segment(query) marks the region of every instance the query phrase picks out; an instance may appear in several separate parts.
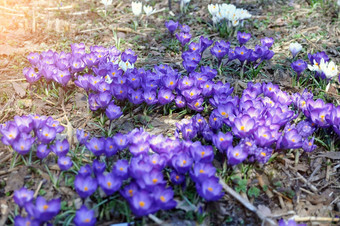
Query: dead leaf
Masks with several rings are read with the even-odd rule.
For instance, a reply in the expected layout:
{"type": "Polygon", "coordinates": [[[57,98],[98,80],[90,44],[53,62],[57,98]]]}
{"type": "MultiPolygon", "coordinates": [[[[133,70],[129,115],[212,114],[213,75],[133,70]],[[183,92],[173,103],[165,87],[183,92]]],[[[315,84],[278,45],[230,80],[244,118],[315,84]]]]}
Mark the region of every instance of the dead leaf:
{"type": "Polygon", "coordinates": [[[176,200],[175,198],[175,200],[177,203],[176,209],[180,209],[186,211],[184,212],[195,211],[197,210],[197,207],[191,205],[187,202],[184,200],[176,200]]]}
{"type": "Polygon", "coordinates": [[[340,160],[340,152],[327,152],[323,154],[318,156],[319,157],[324,157],[329,158],[335,160],[340,160]]]}
{"type": "Polygon", "coordinates": [[[26,93],[26,89],[21,85],[15,82],[12,82],[12,85],[15,91],[21,98],[25,97],[26,93]]]}
{"type": "Polygon", "coordinates": [[[20,171],[14,171],[9,175],[5,189],[5,192],[8,192],[17,190],[23,187],[24,183],[24,178],[27,172],[27,167],[22,167],[18,170],[20,171]]]}
{"type": "Polygon", "coordinates": [[[259,205],[258,207],[258,211],[264,215],[264,216],[269,217],[272,215],[271,211],[268,207],[263,205],[259,205]]]}

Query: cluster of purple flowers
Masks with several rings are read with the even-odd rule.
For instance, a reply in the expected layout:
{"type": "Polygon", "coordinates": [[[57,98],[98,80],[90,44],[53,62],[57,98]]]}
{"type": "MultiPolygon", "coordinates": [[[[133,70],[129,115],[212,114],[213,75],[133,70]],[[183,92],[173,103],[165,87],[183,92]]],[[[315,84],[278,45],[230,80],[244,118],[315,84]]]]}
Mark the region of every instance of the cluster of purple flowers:
{"type": "Polygon", "coordinates": [[[215,42],[214,46],[210,50],[211,54],[215,56],[218,60],[218,65],[220,66],[222,59],[226,56],[228,56],[228,62],[237,59],[243,64],[246,61],[254,64],[257,63],[258,65],[262,62],[266,60],[270,60],[274,56],[274,52],[270,49],[274,42],[274,39],[266,37],[261,40],[261,45],[256,45],[254,49],[249,49],[244,46],[249,40],[251,38],[251,34],[247,33],[238,32],[237,36],[240,46],[236,46],[234,49],[230,47],[230,43],[223,41],[215,42]]]}
{"type": "Polygon", "coordinates": [[[46,158],[48,154],[52,151],[59,157],[58,164],[62,170],[67,170],[72,166],[72,162],[70,158],[66,156],[69,150],[69,144],[67,139],[61,140],[56,139],[57,135],[61,133],[65,128],[57,121],[50,117],[35,115],[28,115],[26,116],[15,116],[13,121],[9,121],[5,123],[0,125],[0,133],[2,136],[1,141],[6,145],[10,145],[13,149],[15,151],[21,155],[25,155],[31,151],[33,145],[35,145],[36,151],[36,156],[40,159],[46,158]]]}
{"type": "MultiPolygon", "coordinates": [[[[293,104],[300,110],[298,111],[303,113],[307,119],[306,121],[313,127],[328,128],[332,128],[340,137],[340,106],[335,106],[330,103],[326,103],[321,99],[313,100],[313,94],[305,90],[302,94],[296,93],[292,95],[293,104]]],[[[307,127],[303,127],[303,129],[307,129],[307,127]]]]}
{"type": "Polygon", "coordinates": [[[202,137],[207,141],[212,142],[217,149],[227,155],[229,164],[233,165],[241,163],[248,157],[250,161],[256,160],[262,164],[268,161],[274,149],[278,150],[303,148],[307,152],[313,151],[316,147],[312,135],[317,127],[333,127],[335,131],[339,134],[340,107],[335,107],[331,104],[325,104],[321,99],[314,101],[311,93],[296,94],[290,95],[285,92],[280,90],[279,86],[271,83],[256,84],[248,83],[248,87],[243,92],[241,97],[234,97],[230,96],[230,90],[224,90],[220,92],[214,89],[214,95],[209,101],[211,105],[215,108],[210,115],[208,121],[198,114],[190,120],[184,120],[177,125],[177,136],[182,135],[183,139],[187,140],[191,140],[197,137],[202,137]],[[292,120],[296,119],[299,113],[294,110],[292,104],[296,105],[303,112],[307,119],[303,120],[296,124],[291,124],[292,120]],[[221,130],[224,124],[232,130],[224,134],[221,130]],[[237,145],[233,146],[234,140],[238,141],[237,145]]]}
{"type": "Polygon", "coordinates": [[[47,201],[42,197],[37,197],[34,203],[33,197],[33,191],[27,189],[23,187],[19,190],[15,190],[13,198],[15,202],[20,208],[24,208],[27,212],[27,216],[23,217],[19,215],[15,217],[15,225],[26,225],[37,226],[45,223],[51,220],[60,212],[61,206],[61,202],[60,198],[47,201]]]}
{"type": "Polygon", "coordinates": [[[98,151],[101,148],[106,151],[109,146],[105,141],[114,142],[110,145],[120,151],[128,148],[133,157],[129,160],[118,160],[107,173],[106,171],[107,167],[104,162],[94,161],[92,167],[88,165],[81,167],[75,180],[74,185],[76,190],[80,197],[85,198],[90,196],[96,191],[98,186],[109,196],[118,191],[128,202],[133,212],[136,216],[141,216],[156,212],[161,209],[166,210],[174,208],[177,204],[174,200],[174,192],[171,187],[167,186],[167,182],[163,172],[165,168],[171,169],[170,180],[174,185],[185,185],[185,178],[188,173],[191,178],[196,184],[197,191],[202,197],[208,201],[215,201],[223,196],[222,188],[217,177],[215,176],[216,170],[212,163],[214,156],[213,148],[210,146],[203,146],[200,142],[182,141],[179,139],[174,139],[166,138],[161,135],[151,135],[141,129],[135,129],[127,134],[117,134],[113,137],[101,142],[95,142],[97,138],[93,138],[85,144],[96,156],[100,155],[98,151]],[[130,182],[121,189],[124,181],[130,182]],[[98,150],[93,151],[92,146],[98,147],[98,150]]]}

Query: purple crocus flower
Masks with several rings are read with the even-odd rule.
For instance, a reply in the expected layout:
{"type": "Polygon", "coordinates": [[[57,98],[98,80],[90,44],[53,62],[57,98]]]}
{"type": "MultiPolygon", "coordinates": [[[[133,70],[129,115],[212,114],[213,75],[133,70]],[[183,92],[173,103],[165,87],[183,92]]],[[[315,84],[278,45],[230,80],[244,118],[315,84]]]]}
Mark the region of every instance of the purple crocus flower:
{"type": "Polygon", "coordinates": [[[262,164],[265,164],[270,158],[273,152],[273,149],[266,147],[262,148],[257,148],[255,151],[255,157],[258,162],[262,164]]]}
{"type": "Polygon", "coordinates": [[[223,132],[219,131],[218,134],[214,135],[212,138],[213,143],[218,150],[223,153],[223,152],[227,151],[228,147],[232,144],[233,138],[232,134],[229,132],[225,134],[223,132]]]}
{"type": "Polygon", "coordinates": [[[143,91],[140,89],[136,90],[136,91],[132,89],[131,89],[127,92],[129,93],[128,97],[129,101],[136,105],[140,104],[144,101],[143,96],[143,91]]]}
{"type": "Polygon", "coordinates": [[[15,189],[14,193],[13,197],[14,201],[18,206],[22,208],[26,203],[31,202],[32,199],[33,201],[33,196],[34,192],[25,188],[25,187],[20,188],[22,189],[16,190],[15,189]]]}
{"type": "Polygon", "coordinates": [[[30,202],[25,204],[25,208],[28,214],[41,222],[46,222],[50,220],[60,212],[61,206],[61,200],[60,198],[56,199],[53,199],[49,201],[46,201],[43,197],[39,196],[40,197],[37,197],[35,205],[34,204],[30,202]]]}
{"type": "Polygon", "coordinates": [[[269,48],[273,45],[274,41],[275,40],[271,37],[266,37],[262,39],[261,40],[261,45],[264,46],[268,47],[269,48]]]}
{"type": "Polygon", "coordinates": [[[315,130],[315,127],[313,127],[311,122],[310,121],[302,120],[304,121],[301,121],[297,124],[296,129],[297,129],[299,134],[304,138],[306,138],[312,135],[315,130]]]}
{"type": "Polygon", "coordinates": [[[190,31],[190,27],[188,25],[184,24],[183,24],[181,25],[180,26],[181,32],[185,33],[189,33],[190,31]]]}
{"type": "Polygon", "coordinates": [[[101,162],[96,159],[93,162],[92,166],[94,174],[97,176],[102,175],[106,168],[106,164],[105,162],[101,162]]]}
{"type": "Polygon", "coordinates": [[[113,174],[111,173],[109,173],[105,175],[104,174],[100,174],[97,178],[99,186],[100,186],[105,193],[105,194],[109,196],[119,190],[122,184],[122,183],[121,179],[117,177],[113,174]]]}
{"type": "Polygon", "coordinates": [[[96,191],[98,185],[96,179],[95,179],[90,176],[83,176],[79,174],[75,177],[74,186],[76,191],[81,198],[86,198],[91,195],[96,191]]]}
{"type": "Polygon", "coordinates": [[[73,71],[73,73],[83,71],[85,69],[86,65],[82,59],[77,57],[73,57],[72,61],[71,59],[70,68],[72,73],[73,71]]]}
{"type": "Polygon", "coordinates": [[[78,174],[84,177],[91,176],[92,172],[92,169],[90,165],[88,164],[84,166],[83,166],[79,169],[78,174]]]}
{"type": "Polygon", "coordinates": [[[187,107],[195,111],[200,112],[204,110],[204,109],[203,105],[202,107],[204,100],[203,98],[199,98],[193,101],[189,102],[188,102],[187,106],[189,106],[187,107]]]}
{"type": "Polygon", "coordinates": [[[150,146],[149,148],[149,143],[144,141],[142,141],[136,144],[132,144],[130,147],[130,152],[135,156],[139,155],[148,154],[149,150],[150,146]]]}
{"type": "Polygon", "coordinates": [[[165,25],[167,29],[168,29],[171,34],[172,36],[173,34],[177,28],[179,24],[178,22],[174,22],[173,20],[168,20],[170,21],[165,22],[165,25]]]}
{"type": "Polygon", "coordinates": [[[37,220],[35,220],[28,216],[27,217],[23,217],[19,215],[17,215],[14,220],[14,226],[28,226],[26,225],[33,226],[39,226],[41,225],[39,221],[37,220]]]}
{"type": "Polygon", "coordinates": [[[88,209],[87,208],[85,205],[81,205],[83,206],[76,212],[75,217],[73,221],[74,222],[76,226],[93,226],[96,224],[96,220],[94,210],[88,209]]]}
{"type": "Polygon", "coordinates": [[[95,100],[98,105],[99,108],[103,108],[105,109],[111,101],[112,97],[111,93],[109,92],[111,91],[104,91],[106,92],[101,92],[98,94],[96,94],[96,100],[95,100]]]}
{"type": "Polygon", "coordinates": [[[116,154],[118,150],[113,139],[114,138],[109,137],[105,139],[105,144],[104,148],[106,157],[110,157],[116,154]]]}
{"type": "Polygon", "coordinates": [[[23,71],[23,73],[26,79],[30,84],[34,83],[39,80],[42,75],[40,73],[36,73],[34,69],[35,68],[25,68],[23,71]]]}
{"type": "Polygon", "coordinates": [[[195,42],[191,42],[188,47],[190,53],[191,52],[197,52],[201,53],[201,48],[200,43],[195,42]]]}
{"type": "Polygon", "coordinates": [[[121,60],[125,62],[129,61],[129,62],[133,64],[135,63],[137,59],[137,54],[136,56],[135,52],[130,49],[128,49],[124,51],[121,55],[121,60]]]}
{"type": "Polygon", "coordinates": [[[127,147],[129,143],[129,140],[128,140],[126,135],[119,133],[117,133],[117,135],[116,133],[114,137],[113,135],[113,139],[115,143],[118,148],[119,151],[121,151],[127,147]]]}
{"type": "Polygon", "coordinates": [[[111,120],[113,120],[118,118],[124,113],[121,110],[121,108],[119,106],[115,105],[113,101],[107,106],[107,107],[105,112],[107,117],[111,120]]]}
{"type": "Polygon", "coordinates": [[[69,170],[72,167],[73,163],[70,157],[66,156],[60,156],[58,159],[58,164],[59,168],[63,171],[69,170]]]}
{"type": "Polygon", "coordinates": [[[214,154],[212,146],[204,146],[200,143],[202,142],[196,142],[192,144],[190,148],[190,153],[192,157],[195,162],[208,163],[212,162],[214,157],[214,154]]]}
{"type": "Polygon", "coordinates": [[[184,61],[182,62],[183,66],[188,73],[190,73],[194,71],[195,71],[196,67],[197,69],[198,64],[193,61],[184,61]]]}
{"type": "Polygon", "coordinates": [[[57,133],[61,133],[64,129],[64,128],[61,124],[60,126],[60,122],[55,120],[52,117],[48,117],[46,121],[46,125],[52,128],[56,128],[55,129],[57,133]]]}
{"type": "Polygon", "coordinates": [[[92,67],[98,65],[99,61],[96,55],[97,54],[92,53],[88,53],[84,55],[82,59],[87,67],[91,68],[92,67]]]}
{"type": "Polygon", "coordinates": [[[218,178],[214,177],[210,177],[202,182],[203,183],[196,183],[196,187],[197,191],[201,197],[202,196],[206,201],[216,201],[220,199],[224,194],[222,191],[222,186],[219,182],[218,178]]]}
{"type": "Polygon", "coordinates": [[[134,196],[139,189],[138,185],[134,182],[131,182],[131,183],[127,185],[122,189],[120,190],[120,194],[127,200],[130,202],[132,197],[134,196]]]}
{"type": "Polygon", "coordinates": [[[201,55],[198,52],[194,51],[196,52],[192,52],[186,51],[188,52],[183,52],[182,55],[182,59],[185,61],[191,61],[197,64],[199,63],[201,59],[201,55]]]}
{"type": "Polygon", "coordinates": [[[216,170],[216,168],[210,163],[205,163],[197,162],[199,163],[195,163],[193,168],[190,172],[190,175],[193,181],[197,183],[202,183],[203,181],[215,176],[216,170]]]}
{"type": "Polygon", "coordinates": [[[158,103],[162,105],[168,104],[168,103],[172,102],[172,101],[175,97],[173,93],[172,94],[172,90],[164,88],[161,88],[158,93],[158,103]]]}
{"type": "Polygon", "coordinates": [[[293,219],[289,220],[286,222],[285,220],[281,219],[280,221],[279,219],[278,226],[306,226],[306,224],[297,224],[293,219]]]}
{"type": "Polygon", "coordinates": [[[249,57],[252,51],[253,50],[248,49],[244,46],[240,47],[235,47],[235,55],[238,60],[242,63],[246,60],[248,60],[249,57]]]}
{"type": "Polygon", "coordinates": [[[97,138],[95,137],[90,140],[90,141],[85,144],[88,150],[90,150],[94,155],[98,157],[99,156],[104,153],[105,138],[97,138]]]}
{"type": "Polygon", "coordinates": [[[174,195],[174,191],[170,188],[166,188],[162,186],[156,186],[153,191],[155,203],[157,207],[163,210],[169,210],[175,208],[177,204],[177,202],[173,200],[174,195]]]}
{"type": "Polygon", "coordinates": [[[298,59],[298,60],[291,63],[291,65],[292,69],[296,72],[298,76],[297,79],[297,81],[300,75],[307,67],[307,63],[304,61],[300,59],[298,59]]]}
{"type": "Polygon", "coordinates": [[[235,136],[242,138],[249,136],[254,130],[256,125],[255,124],[255,120],[248,115],[246,114],[243,115],[238,117],[234,119],[233,134],[234,132],[235,136]]]}
{"type": "Polygon", "coordinates": [[[37,146],[37,150],[36,154],[39,159],[42,159],[46,158],[51,151],[50,147],[49,149],[48,146],[45,144],[40,144],[37,146]]]}
{"type": "Polygon", "coordinates": [[[177,95],[177,97],[175,99],[176,106],[179,108],[182,108],[186,106],[186,102],[184,97],[180,95],[177,95]]]}
{"type": "Polygon", "coordinates": [[[6,145],[11,145],[15,139],[16,140],[19,136],[19,131],[17,126],[15,122],[11,121],[12,122],[9,122],[4,126],[0,129],[1,134],[3,135],[2,138],[2,142],[6,145]]]}
{"type": "Polygon", "coordinates": [[[213,40],[211,40],[207,38],[206,38],[203,36],[201,36],[199,42],[201,49],[200,47],[200,52],[203,53],[207,48],[213,44],[213,40]]]}
{"type": "Polygon", "coordinates": [[[254,135],[254,137],[257,145],[263,147],[268,147],[276,141],[274,134],[268,127],[264,126],[260,126],[255,130],[254,135]]]}
{"type": "Polygon", "coordinates": [[[251,34],[250,33],[242,32],[238,31],[237,36],[237,38],[241,46],[245,44],[250,40],[251,36],[251,34]]]}
{"type": "Polygon", "coordinates": [[[87,141],[90,135],[90,133],[86,132],[85,131],[81,129],[77,129],[76,133],[77,139],[79,143],[84,145],[87,141]]]}
{"type": "Polygon", "coordinates": [[[247,158],[248,154],[244,147],[242,145],[238,145],[234,147],[233,146],[229,146],[228,151],[227,149],[228,164],[232,165],[236,165],[243,162],[246,158],[247,158]]]}
{"type": "Polygon", "coordinates": [[[142,190],[140,191],[136,191],[133,195],[130,200],[130,207],[133,213],[138,217],[147,215],[152,212],[153,200],[150,193],[142,190]]]}
{"type": "Polygon", "coordinates": [[[27,57],[27,58],[29,61],[31,65],[35,66],[39,63],[40,59],[40,54],[36,52],[31,52],[27,57]]]}
{"type": "Polygon", "coordinates": [[[317,146],[314,143],[314,139],[316,138],[312,137],[310,140],[306,139],[303,142],[302,147],[305,152],[310,152],[314,151],[317,146]]]}
{"type": "Polygon", "coordinates": [[[292,129],[290,130],[285,132],[283,136],[281,136],[277,142],[276,149],[294,149],[301,148],[303,143],[302,141],[302,137],[301,136],[296,129],[292,129]]]}
{"type": "Polygon", "coordinates": [[[69,71],[67,70],[57,70],[57,73],[55,74],[53,74],[53,79],[57,82],[61,84],[62,86],[66,86],[70,79],[71,79],[71,75],[69,71]]]}
{"type": "Polygon", "coordinates": [[[113,167],[113,174],[123,180],[127,179],[129,177],[128,170],[129,164],[128,160],[122,159],[121,159],[117,161],[113,167]]]}
{"type": "Polygon", "coordinates": [[[188,172],[192,165],[193,161],[193,160],[188,154],[181,152],[183,153],[176,154],[172,157],[171,161],[172,165],[177,172],[183,174],[184,174],[187,172],[188,172]]]}
{"type": "Polygon", "coordinates": [[[180,32],[182,33],[176,34],[176,37],[183,47],[184,45],[185,47],[185,44],[189,42],[191,38],[191,34],[187,33],[186,33],[180,32]]]}
{"type": "Polygon", "coordinates": [[[190,140],[194,139],[197,135],[197,131],[193,124],[191,123],[183,125],[182,129],[181,132],[182,130],[182,135],[184,140],[190,140]]]}
{"type": "Polygon", "coordinates": [[[69,148],[69,144],[67,139],[65,139],[61,141],[57,140],[55,144],[51,147],[52,151],[58,156],[60,157],[61,156],[66,156],[67,152],[68,154],[69,148]]]}
{"type": "Polygon", "coordinates": [[[149,90],[145,90],[143,94],[143,98],[145,102],[149,105],[153,105],[157,103],[158,102],[157,95],[156,91],[154,90],[147,89],[149,90]]]}
{"type": "Polygon", "coordinates": [[[224,56],[228,54],[230,44],[228,41],[229,45],[223,45],[219,44],[223,41],[219,42],[215,42],[215,44],[210,50],[211,54],[215,56],[218,60],[220,63],[221,61],[224,56]]]}
{"type": "Polygon", "coordinates": [[[182,184],[185,180],[185,176],[186,175],[180,174],[179,173],[175,171],[171,171],[170,175],[170,179],[172,183],[177,185],[182,184]]]}
{"type": "Polygon", "coordinates": [[[13,141],[12,144],[13,149],[18,153],[22,155],[28,154],[35,140],[36,139],[29,134],[22,133],[19,138],[13,141]]]}
{"type": "Polygon", "coordinates": [[[20,132],[25,133],[30,133],[32,131],[33,127],[33,121],[32,117],[23,115],[25,116],[14,116],[14,120],[20,132]]]}
{"type": "Polygon", "coordinates": [[[162,185],[162,186],[166,185],[166,181],[164,179],[162,171],[156,169],[152,169],[149,173],[142,174],[140,178],[136,179],[138,180],[136,181],[140,188],[150,190],[148,191],[152,191],[156,185],[157,186],[162,185]]]}
{"type": "Polygon", "coordinates": [[[90,84],[89,86],[90,83],[89,78],[90,80],[90,75],[88,74],[86,74],[82,76],[78,76],[77,78],[78,79],[74,81],[75,85],[86,90],[88,92],[90,88],[90,84]]]}

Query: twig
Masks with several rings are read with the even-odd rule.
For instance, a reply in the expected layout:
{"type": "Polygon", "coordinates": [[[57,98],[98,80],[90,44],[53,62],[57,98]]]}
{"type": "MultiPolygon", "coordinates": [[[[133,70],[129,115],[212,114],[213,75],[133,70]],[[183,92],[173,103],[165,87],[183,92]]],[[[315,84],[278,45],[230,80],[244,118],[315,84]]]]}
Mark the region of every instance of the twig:
{"type": "Polygon", "coordinates": [[[314,196],[315,194],[305,189],[300,187],[299,189],[304,192],[314,196]]]}
{"type": "Polygon", "coordinates": [[[261,175],[257,173],[256,172],[256,176],[259,182],[259,183],[263,190],[264,190],[265,186],[268,188],[265,190],[265,192],[269,198],[272,198],[274,196],[272,192],[269,190],[268,185],[267,187],[263,180],[261,175]]]}
{"type": "Polygon", "coordinates": [[[60,7],[46,8],[44,9],[47,11],[63,10],[65,10],[72,9],[73,7],[73,5],[69,5],[69,6],[60,7]]]}
{"type": "Polygon", "coordinates": [[[220,182],[226,192],[237,200],[249,210],[257,214],[257,215],[262,221],[270,223],[268,224],[270,225],[277,225],[273,220],[267,217],[260,212],[255,206],[248,202],[241,196],[231,188],[222,180],[220,180],[220,182]]]}
{"type": "Polygon", "coordinates": [[[5,162],[12,157],[12,153],[11,153],[5,157],[4,158],[0,160],[0,164],[4,162],[5,162]]]}
{"type": "Polygon", "coordinates": [[[152,214],[149,214],[148,217],[152,220],[158,225],[161,225],[165,222],[163,221],[152,214]]]}
{"type": "Polygon", "coordinates": [[[0,176],[3,175],[10,173],[19,169],[21,167],[16,167],[11,169],[0,171],[0,176]]]}
{"type": "Polygon", "coordinates": [[[13,9],[2,6],[0,6],[0,9],[2,9],[13,12],[17,12],[18,10],[13,9]]]}
{"type": "Polygon", "coordinates": [[[331,168],[330,161],[328,158],[327,160],[326,164],[327,162],[326,173],[326,181],[329,181],[330,176],[330,172],[331,168]]]}
{"type": "MultiPolygon", "coordinates": [[[[299,180],[306,184],[313,192],[317,192],[318,190],[317,188],[308,181],[298,172],[296,172],[297,176],[298,176],[299,180]]],[[[289,168],[294,169],[292,166],[288,165],[289,168]]]]}
{"type": "Polygon", "coordinates": [[[308,179],[309,182],[314,176],[321,168],[321,165],[317,165],[316,167],[308,179]]]}
{"type": "MultiPolygon", "coordinates": [[[[0,83],[6,83],[13,82],[22,81],[26,81],[26,78],[22,78],[24,79],[16,79],[8,80],[0,81],[0,83]]],[[[1,70],[3,70],[2,68],[1,70]]],[[[9,70],[11,70],[10,68],[9,70]]]]}
{"type": "Polygon", "coordinates": [[[50,101],[46,99],[45,99],[37,94],[35,93],[33,93],[34,95],[40,99],[45,101],[50,104],[56,106],[57,104],[50,101]]]}
{"type": "Polygon", "coordinates": [[[43,180],[41,180],[34,194],[34,198],[36,198],[40,189],[41,189],[43,182],[43,180]]]}
{"type": "Polygon", "coordinates": [[[302,217],[296,216],[295,218],[294,216],[294,221],[299,222],[304,222],[308,221],[315,222],[339,222],[340,220],[340,218],[321,217],[315,217],[311,216],[307,217],[302,217]]]}

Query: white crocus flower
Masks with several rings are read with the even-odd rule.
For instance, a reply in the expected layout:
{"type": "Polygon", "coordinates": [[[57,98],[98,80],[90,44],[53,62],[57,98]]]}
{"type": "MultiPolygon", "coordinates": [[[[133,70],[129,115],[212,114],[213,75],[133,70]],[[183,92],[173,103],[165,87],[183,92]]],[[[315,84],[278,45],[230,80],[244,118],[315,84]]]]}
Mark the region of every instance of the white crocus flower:
{"type": "Polygon", "coordinates": [[[329,79],[333,78],[333,77],[338,75],[338,71],[337,66],[333,61],[328,62],[324,62],[324,60],[322,59],[320,64],[320,68],[323,73],[324,73],[327,79],[329,79]]]}
{"type": "Polygon", "coordinates": [[[289,46],[289,50],[290,50],[293,56],[294,59],[295,57],[302,49],[302,45],[296,42],[295,43],[291,43],[289,46]]]}
{"type": "Polygon", "coordinates": [[[132,10],[133,14],[137,17],[141,15],[142,11],[142,2],[132,2],[132,10]]]}
{"type": "Polygon", "coordinates": [[[114,0],[101,0],[101,3],[104,4],[105,8],[107,8],[107,6],[111,5],[113,1],[114,0]]]}
{"type": "Polygon", "coordinates": [[[119,66],[124,72],[128,69],[133,68],[134,68],[134,65],[132,64],[128,61],[124,62],[125,61],[120,61],[119,66]]]}
{"type": "Polygon", "coordinates": [[[312,71],[315,71],[320,73],[322,72],[321,67],[322,66],[320,66],[322,64],[324,64],[324,59],[322,58],[321,60],[320,65],[316,62],[314,59],[313,64],[314,65],[308,65],[308,69],[312,71]]]}
{"type": "Polygon", "coordinates": [[[217,4],[209,4],[208,6],[208,10],[210,14],[214,16],[218,13],[219,13],[219,5],[217,4]]]}
{"type": "Polygon", "coordinates": [[[153,6],[144,6],[146,5],[143,6],[144,12],[145,12],[147,17],[151,15],[154,11],[152,7],[153,6]]]}

